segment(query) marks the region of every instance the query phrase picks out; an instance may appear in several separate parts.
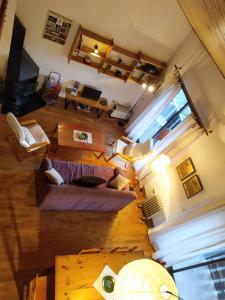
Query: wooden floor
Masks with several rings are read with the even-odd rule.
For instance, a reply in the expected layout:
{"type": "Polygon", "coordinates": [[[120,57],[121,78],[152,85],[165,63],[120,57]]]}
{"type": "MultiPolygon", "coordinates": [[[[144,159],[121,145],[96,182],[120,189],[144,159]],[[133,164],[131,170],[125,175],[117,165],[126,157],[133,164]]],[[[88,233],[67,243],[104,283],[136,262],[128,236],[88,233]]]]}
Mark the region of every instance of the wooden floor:
{"type": "MultiPolygon", "coordinates": [[[[54,259],[56,255],[71,254],[76,253],[79,249],[95,247],[104,248],[113,248],[117,246],[137,246],[144,251],[146,256],[151,256],[152,250],[148,240],[147,228],[140,219],[140,212],[136,205],[142,200],[140,198],[118,213],[98,212],[71,212],[49,211],[40,211],[36,204],[35,187],[35,172],[41,161],[35,158],[18,162],[7,141],[7,137],[11,132],[5,121],[5,116],[0,114],[0,140],[1,144],[0,151],[0,299],[9,300],[17,300],[22,290],[23,283],[30,279],[36,273],[42,271],[54,265],[54,259]]],[[[65,112],[62,101],[58,101],[57,105],[43,108],[26,116],[22,119],[35,118],[44,129],[48,135],[52,133],[58,121],[68,121],[90,126],[101,127],[105,133],[107,148],[107,155],[110,156],[112,148],[108,145],[123,133],[115,120],[103,115],[98,121],[94,114],[75,111],[72,106],[65,112]]],[[[106,165],[104,159],[97,161],[92,153],[75,151],[58,150],[57,154],[50,153],[50,158],[74,161],[84,161],[106,165]]]]}

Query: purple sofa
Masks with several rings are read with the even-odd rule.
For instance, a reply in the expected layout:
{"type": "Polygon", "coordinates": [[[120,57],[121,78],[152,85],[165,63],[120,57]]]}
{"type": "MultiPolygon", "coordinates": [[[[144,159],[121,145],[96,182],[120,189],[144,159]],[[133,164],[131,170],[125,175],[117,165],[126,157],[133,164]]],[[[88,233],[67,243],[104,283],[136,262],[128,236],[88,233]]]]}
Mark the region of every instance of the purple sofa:
{"type": "Polygon", "coordinates": [[[124,172],[119,168],[114,169],[112,168],[80,163],[76,163],[54,160],[44,159],[37,173],[36,180],[36,188],[38,205],[44,210],[74,210],[81,211],[79,210],[100,211],[118,211],[127,205],[135,199],[136,199],[136,194],[130,191],[128,186],[124,190],[120,191],[107,187],[107,183],[101,185],[96,187],[85,187],[73,184],[72,182],[82,176],[97,176],[103,178],[108,182],[112,178],[119,173],[124,172]],[[51,184],[44,173],[44,171],[52,168],[52,167],[58,171],[64,180],[64,184],[60,186],[51,184]]]}

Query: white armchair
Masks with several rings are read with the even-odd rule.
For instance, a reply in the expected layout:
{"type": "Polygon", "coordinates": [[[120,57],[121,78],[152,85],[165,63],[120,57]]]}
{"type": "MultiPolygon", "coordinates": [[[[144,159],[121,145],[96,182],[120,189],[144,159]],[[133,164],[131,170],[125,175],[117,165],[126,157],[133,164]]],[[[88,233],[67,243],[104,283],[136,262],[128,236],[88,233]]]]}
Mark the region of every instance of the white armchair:
{"type": "MultiPolygon", "coordinates": [[[[10,112],[6,114],[6,119],[8,124],[16,136],[21,146],[26,149],[27,152],[32,152],[44,147],[46,147],[46,153],[48,152],[49,148],[50,142],[47,136],[43,130],[40,125],[37,124],[36,120],[30,120],[24,121],[19,123],[15,116],[10,112]]],[[[10,137],[9,135],[8,139],[11,144],[12,142],[11,135],[10,137]]],[[[16,150],[15,153],[19,159],[20,161],[20,158],[16,150]]]]}
{"type": "Polygon", "coordinates": [[[144,158],[151,153],[152,149],[152,141],[148,140],[144,143],[136,143],[124,136],[122,136],[113,143],[113,152],[111,157],[107,160],[108,162],[112,159],[117,156],[126,161],[128,161],[132,163],[136,161],[136,160],[140,160],[144,158]]]}

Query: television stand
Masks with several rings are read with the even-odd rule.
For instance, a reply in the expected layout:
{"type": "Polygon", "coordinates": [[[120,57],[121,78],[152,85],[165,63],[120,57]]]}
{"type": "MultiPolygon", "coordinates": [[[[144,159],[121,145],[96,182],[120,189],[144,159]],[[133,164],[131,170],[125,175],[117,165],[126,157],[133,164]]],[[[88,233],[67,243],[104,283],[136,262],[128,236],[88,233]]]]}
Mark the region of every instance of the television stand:
{"type": "Polygon", "coordinates": [[[104,111],[105,112],[108,113],[109,111],[108,105],[102,105],[98,99],[98,101],[92,100],[88,98],[82,97],[80,93],[78,91],[78,95],[75,96],[71,95],[71,90],[70,88],[66,88],[65,107],[66,110],[71,102],[72,103],[77,104],[75,103],[86,105],[96,110],[97,118],[101,118],[100,117],[104,111]]]}

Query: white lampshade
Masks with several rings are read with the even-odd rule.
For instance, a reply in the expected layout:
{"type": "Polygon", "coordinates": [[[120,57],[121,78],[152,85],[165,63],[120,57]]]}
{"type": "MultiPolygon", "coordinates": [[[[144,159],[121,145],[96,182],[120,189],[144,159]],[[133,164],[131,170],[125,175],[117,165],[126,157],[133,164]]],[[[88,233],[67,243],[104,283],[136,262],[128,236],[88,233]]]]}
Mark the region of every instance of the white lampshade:
{"type": "Polygon", "coordinates": [[[149,259],[139,259],[131,262],[124,266],[120,271],[116,279],[114,293],[114,300],[162,300],[166,299],[173,300],[178,296],[178,292],[175,284],[173,279],[164,267],[157,263],[149,259]],[[173,295],[167,293],[167,291],[173,294],[173,295]]]}
{"type": "Polygon", "coordinates": [[[152,162],[151,166],[152,170],[153,171],[159,174],[165,172],[166,168],[166,166],[168,166],[171,162],[168,156],[167,156],[163,154],[161,155],[156,159],[152,162]]]}
{"type": "Polygon", "coordinates": [[[169,165],[171,162],[168,156],[164,154],[162,154],[162,156],[161,154],[159,158],[161,162],[165,165],[169,165]]]}

